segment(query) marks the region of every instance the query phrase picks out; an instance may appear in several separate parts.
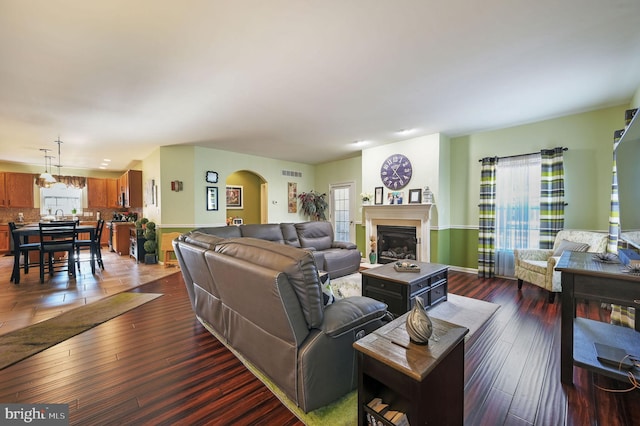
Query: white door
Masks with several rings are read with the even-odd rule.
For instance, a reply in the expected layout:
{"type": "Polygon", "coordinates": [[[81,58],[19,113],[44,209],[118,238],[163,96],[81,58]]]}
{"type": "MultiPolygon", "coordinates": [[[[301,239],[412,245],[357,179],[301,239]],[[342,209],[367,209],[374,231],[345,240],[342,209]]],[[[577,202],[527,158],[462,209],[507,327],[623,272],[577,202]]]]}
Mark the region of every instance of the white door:
{"type": "Polygon", "coordinates": [[[355,243],[355,223],[354,219],[355,215],[355,183],[330,184],[330,219],[333,225],[335,234],[335,241],[343,241],[355,243]]]}

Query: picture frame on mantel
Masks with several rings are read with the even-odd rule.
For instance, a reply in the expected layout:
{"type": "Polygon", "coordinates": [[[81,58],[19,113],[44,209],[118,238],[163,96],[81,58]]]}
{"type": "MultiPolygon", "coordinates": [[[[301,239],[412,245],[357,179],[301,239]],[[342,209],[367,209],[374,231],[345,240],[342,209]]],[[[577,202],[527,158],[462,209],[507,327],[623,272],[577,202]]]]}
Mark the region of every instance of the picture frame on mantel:
{"type": "Polygon", "coordinates": [[[382,205],[383,203],[383,187],[375,187],[374,192],[374,204],[377,205],[382,205]]]}
{"type": "Polygon", "coordinates": [[[419,204],[421,203],[422,193],[421,189],[410,189],[409,192],[409,204],[419,204]]]}

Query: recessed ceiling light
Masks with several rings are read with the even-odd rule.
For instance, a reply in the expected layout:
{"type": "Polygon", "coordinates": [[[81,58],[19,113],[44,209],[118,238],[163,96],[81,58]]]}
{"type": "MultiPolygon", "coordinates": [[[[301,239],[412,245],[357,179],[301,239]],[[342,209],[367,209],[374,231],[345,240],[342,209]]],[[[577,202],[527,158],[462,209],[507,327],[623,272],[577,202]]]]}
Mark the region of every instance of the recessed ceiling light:
{"type": "Polygon", "coordinates": [[[100,164],[102,165],[100,166],[106,166],[110,165],[106,162],[104,162],[100,164]]]}
{"type": "Polygon", "coordinates": [[[353,142],[353,144],[357,146],[363,146],[369,144],[369,141],[365,140],[358,140],[353,142]]]}
{"type": "Polygon", "coordinates": [[[111,162],[111,159],[108,159],[106,158],[102,160],[105,162],[111,162]]]}
{"type": "Polygon", "coordinates": [[[402,129],[397,131],[397,134],[402,135],[404,136],[415,132],[416,129],[412,128],[408,128],[410,129],[402,129]]]}

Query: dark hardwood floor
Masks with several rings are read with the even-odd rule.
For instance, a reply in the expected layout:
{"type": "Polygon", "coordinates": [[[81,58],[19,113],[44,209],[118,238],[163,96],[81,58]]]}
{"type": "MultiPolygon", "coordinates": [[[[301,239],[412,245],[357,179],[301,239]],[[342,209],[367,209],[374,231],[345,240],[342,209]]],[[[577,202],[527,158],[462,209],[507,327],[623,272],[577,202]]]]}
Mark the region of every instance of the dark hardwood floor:
{"type": "MultiPolygon", "coordinates": [[[[291,425],[300,423],[227,349],[213,338],[194,318],[180,273],[141,286],[133,291],[165,293],[161,297],[10,367],[0,371],[0,403],[69,403],[71,423],[83,425],[112,424],[177,424],[182,425],[241,424],[291,425]]],[[[482,280],[471,274],[450,272],[449,290],[454,293],[498,303],[502,306],[483,331],[467,343],[465,359],[465,425],[640,425],[640,390],[624,393],[607,392],[596,387],[621,389],[629,386],[587,372],[579,368],[574,368],[574,386],[561,386],[559,369],[560,303],[548,304],[546,293],[526,283],[519,292],[515,281],[500,279],[482,280]]],[[[580,305],[579,315],[607,321],[609,312],[592,303],[580,305]]]]}

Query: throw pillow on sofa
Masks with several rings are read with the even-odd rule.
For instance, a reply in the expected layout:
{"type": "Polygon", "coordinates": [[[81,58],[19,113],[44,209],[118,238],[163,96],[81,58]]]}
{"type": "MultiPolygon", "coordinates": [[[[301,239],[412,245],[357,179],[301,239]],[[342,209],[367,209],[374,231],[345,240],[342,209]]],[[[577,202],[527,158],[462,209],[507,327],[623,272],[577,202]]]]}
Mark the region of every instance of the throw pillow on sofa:
{"type": "Polygon", "coordinates": [[[583,243],[579,243],[566,240],[562,240],[558,246],[554,251],[553,256],[561,256],[564,251],[569,250],[567,251],[585,252],[590,248],[589,244],[583,243]]]}
{"type": "Polygon", "coordinates": [[[324,306],[328,306],[335,302],[335,296],[332,289],[330,282],[330,277],[328,273],[324,272],[320,274],[320,281],[323,293],[323,298],[324,306]]]}

